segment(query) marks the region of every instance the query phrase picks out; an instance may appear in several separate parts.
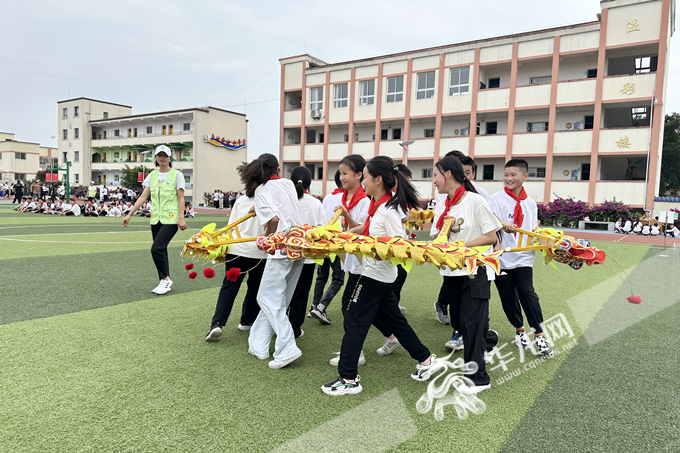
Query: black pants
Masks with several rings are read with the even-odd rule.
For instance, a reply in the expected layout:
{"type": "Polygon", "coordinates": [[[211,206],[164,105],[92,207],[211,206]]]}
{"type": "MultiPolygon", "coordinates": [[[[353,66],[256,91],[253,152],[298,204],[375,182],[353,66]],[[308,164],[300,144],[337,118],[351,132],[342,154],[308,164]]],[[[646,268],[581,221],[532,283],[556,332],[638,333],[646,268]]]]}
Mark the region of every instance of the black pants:
{"type": "Polygon", "coordinates": [[[368,331],[375,319],[380,319],[384,326],[394,333],[404,348],[408,351],[412,358],[422,363],[431,355],[429,349],[423,345],[399,309],[397,300],[392,290],[392,283],[385,283],[366,277],[361,276],[358,280],[350,298],[344,319],[344,331],[338,368],[339,375],[346,379],[355,379],[357,375],[358,360],[368,331]]]}
{"type": "Polygon", "coordinates": [[[324,307],[318,307],[322,310],[328,307],[332,300],[340,290],[344,283],[344,271],[342,270],[340,257],[336,256],[335,260],[331,262],[330,258],[325,258],[322,265],[318,265],[313,298],[313,306],[321,305],[324,307]],[[331,273],[331,283],[324,294],[324,289],[329,277],[331,273]]]}
{"type": "MultiPolygon", "coordinates": [[[[343,317],[345,316],[349,307],[350,301],[354,294],[354,291],[361,276],[358,274],[348,273],[348,278],[346,286],[341,299],[342,307],[342,311],[343,317]]],[[[392,335],[391,331],[377,316],[371,323],[380,331],[383,336],[388,337],[392,335]]]]}
{"type": "Polygon", "coordinates": [[[307,303],[313,280],[316,264],[313,263],[309,264],[304,264],[300,275],[288,309],[288,316],[296,339],[301,333],[301,327],[305,320],[307,303]]]}
{"type": "Polygon", "coordinates": [[[510,323],[516,328],[521,328],[524,324],[522,313],[523,308],[530,326],[534,329],[534,333],[543,333],[542,327],[543,317],[538,297],[533,288],[533,267],[521,267],[513,269],[501,269],[508,275],[501,275],[497,276],[495,282],[502,304],[503,309],[510,323]]]}
{"type": "Polygon", "coordinates": [[[444,277],[444,287],[445,299],[449,308],[451,324],[463,337],[464,345],[464,361],[477,363],[478,368],[477,372],[467,376],[477,385],[485,385],[491,383],[485,368],[484,353],[493,349],[498,344],[498,336],[489,330],[488,314],[489,310],[490,286],[485,268],[480,268],[474,279],[467,276],[444,277]]]}
{"type": "Polygon", "coordinates": [[[169,265],[167,249],[168,245],[178,230],[178,224],[163,224],[159,222],[151,227],[153,242],[151,253],[158,272],[159,279],[163,279],[169,276],[169,265]]]}
{"type": "Polygon", "coordinates": [[[396,298],[398,302],[400,302],[401,296],[401,291],[408,275],[405,269],[400,265],[397,266],[398,273],[397,277],[393,285],[393,291],[396,298]]]}
{"type": "Polygon", "coordinates": [[[218,297],[214,315],[212,319],[211,326],[216,324],[222,327],[226,324],[231,313],[235,299],[244,280],[248,275],[247,286],[247,290],[242,307],[240,322],[242,324],[253,324],[259,313],[260,308],[257,302],[257,294],[266,262],[266,258],[262,260],[227,254],[225,259],[229,261],[226,265],[227,269],[232,268],[239,268],[242,272],[235,282],[226,278],[226,273],[218,297]]]}

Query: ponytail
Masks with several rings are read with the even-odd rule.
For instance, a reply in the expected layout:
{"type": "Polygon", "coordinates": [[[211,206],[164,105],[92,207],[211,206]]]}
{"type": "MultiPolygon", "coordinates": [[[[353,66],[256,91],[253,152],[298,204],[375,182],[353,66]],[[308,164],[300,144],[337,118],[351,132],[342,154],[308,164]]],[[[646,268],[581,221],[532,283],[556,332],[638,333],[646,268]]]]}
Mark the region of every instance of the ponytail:
{"type": "Polygon", "coordinates": [[[261,155],[246,166],[242,173],[242,179],[245,184],[245,188],[246,196],[250,198],[254,197],[255,189],[261,185],[265,184],[270,178],[272,176],[277,174],[278,165],[278,161],[274,155],[267,153],[261,155]]]}
{"type": "Polygon", "coordinates": [[[466,191],[478,193],[472,183],[466,178],[461,162],[456,157],[444,157],[435,164],[436,167],[443,176],[448,171],[450,171],[452,176],[457,182],[465,187],[466,191]]]}
{"type": "Polygon", "coordinates": [[[376,156],[366,164],[367,171],[374,177],[381,176],[386,193],[396,189],[394,195],[386,204],[387,207],[394,208],[399,207],[402,211],[406,212],[412,208],[419,208],[418,192],[410,182],[399,170],[392,159],[386,156],[376,156]]]}
{"type": "Polygon", "coordinates": [[[305,190],[308,190],[311,184],[311,171],[306,167],[302,166],[298,166],[293,169],[291,173],[291,179],[295,185],[296,191],[299,200],[303,197],[305,190]]]}

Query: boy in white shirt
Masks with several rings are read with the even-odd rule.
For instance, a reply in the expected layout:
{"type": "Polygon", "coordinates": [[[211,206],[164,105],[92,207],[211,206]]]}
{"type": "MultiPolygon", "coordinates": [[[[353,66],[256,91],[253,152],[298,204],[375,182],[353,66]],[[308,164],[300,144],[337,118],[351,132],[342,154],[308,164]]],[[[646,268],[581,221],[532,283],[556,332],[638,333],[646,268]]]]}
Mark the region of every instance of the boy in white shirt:
{"type": "MultiPolygon", "coordinates": [[[[522,308],[534,333],[535,352],[540,355],[551,355],[553,352],[544,335],[542,326],[543,316],[538,297],[533,288],[533,264],[535,256],[535,251],[505,253],[501,255],[501,274],[495,278],[495,282],[505,314],[510,322],[516,329],[515,345],[526,350],[531,347],[522,316],[522,308]]],[[[533,231],[537,225],[537,206],[534,200],[527,196],[522,184],[528,179],[528,163],[522,159],[512,159],[506,163],[504,173],[504,190],[491,195],[491,208],[504,225],[501,237],[501,248],[517,247],[516,228],[533,231]]]]}

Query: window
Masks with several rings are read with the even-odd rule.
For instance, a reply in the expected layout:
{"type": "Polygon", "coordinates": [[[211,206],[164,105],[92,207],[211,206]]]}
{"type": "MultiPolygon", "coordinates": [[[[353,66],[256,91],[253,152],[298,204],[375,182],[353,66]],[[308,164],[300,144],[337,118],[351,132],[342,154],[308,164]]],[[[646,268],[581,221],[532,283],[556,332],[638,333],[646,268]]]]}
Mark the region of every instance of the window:
{"type": "Polygon", "coordinates": [[[26,153],[15,153],[15,159],[22,160],[26,160],[26,153]]]}
{"type": "Polygon", "coordinates": [[[173,124],[169,125],[169,135],[172,135],[173,133],[173,125],[171,125],[173,124]]]}
{"type": "Polygon", "coordinates": [[[416,99],[425,99],[434,98],[435,71],[429,71],[431,72],[421,73],[417,74],[417,90],[416,99]]]}
{"type": "Polygon", "coordinates": [[[359,135],[360,134],[356,133],[354,135],[354,141],[359,141],[359,135]]]}
{"type": "Polygon", "coordinates": [[[316,131],[312,130],[307,130],[307,136],[306,143],[310,144],[315,143],[316,143],[316,131]]]}
{"type": "Polygon", "coordinates": [[[133,136],[136,137],[137,137],[137,128],[134,128],[133,131],[133,136]]]}
{"type": "Polygon", "coordinates": [[[79,162],[79,151],[75,151],[74,154],[74,160],[75,162],[79,162]]]}
{"type": "Polygon", "coordinates": [[[162,135],[166,135],[166,125],[163,125],[162,128],[162,135]]]}
{"type": "Polygon", "coordinates": [[[344,142],[348,142],[349,138],[349,134],[344,134],[343,139],[344,142]]]}
{"type": "Polygon", "coordinates": [[[589,180],[590,178],[590,164],[588,163],[584,163],[582,164],[581,165],[581,180],[589,180]]]}
{"type": "Polygon", "coordinates": [[[103,131],[103,138],[106,139],[107,137],[107,132],[105,131],[103,131]]]}
{"type": "Polygon", "coordinates": [[[68,117],[68,110],[67,108],[63,108],[63,119],[67,119],[68,117]]]}
{"type": "Polygon", "coordinates": [[[63,140],[67,140],[68,138],[68,133],[67,129],[63,129],[65,130],[62,130],[62,136],[63,140]]]}
{"type": "Polygon", "coordinates": [[[529,167],[528,169],[528,173],[529,177],[538,178],[545,178],[545,167],[529,167]]]}
{"type": "Polygon", "coordinates": [[[587,72],[587,78],[596,78],[597,76],[597,70],[596,68],[594,69],[588,69],[587,72]]]}
{"type": "Polygon", "coordinates": [[[20,180],[25,181],[26,179],[26,174],[15,174],[15,178],[20,180]]]}
{"type": "Polygon", "coordinates": [[[500,86],[500,79],[499,77],[497,78],[489,78],[488,83],[488,88],[499,88],[500,86]]]}
{"type": "Polygon", "coordinates": [[[190,131],[191,127],[191,123],[183,123],[183,131],[190,131]]]}
{"type": "Polygon", "coordinates": [[[115,182],[119,182],[120,180],[120,176],[119,174],[115,174],[114,176],[114,180],[115,182]]]}
{"type": "Polygon", "coordinates": [[[74,174],[74,182],[75,184],[79,184],[80,180],[79,182],[79,174],[74,174]]]}
{"type": "Polygon", "coordinates": [[[381,140],[388,140],[388,129],[382,129],[381,132],[381,140]]]}
{"type": "Polygon", "coordinates": [[[74,139],[79,139],[79,128],[74,128],[74,139]]]}
{"type": "Polygon", "coordinates": [[[321,143],[324,143],[325,135],[324,133],[319,133],[319,141],[317,142],[321,143]]]}
{"type": "Polygon", "coordinates": [[[374,100],[375,80],[368,80],[364,81],[359,81],[359,105],[370,105],[374,104],[374,100]]]}
{"type": "Polygon", "coordinates": [[[115,129],[114,131],[114,135],[115,137],[119,137],[120,135],[120,131],[119,129],[115,129]]]}
{"type": "Polygon", "coordinates": [[[487,122],[486,125],[486,134],[489,135],[497,134],[497,122],[495,121],[493,122],[487,122]]]}
{"type": "Polygon", "coordinates": [[[548,131],[549,123],[547,122],[528,122],[527,125],[527,132],[546,132],[548,131]]]}
{"type": "Polygon", "coordinates": [[[424,129],[424,137],[427,138],[433,138],[435,135],[435,129],[424,129]]]}
{"type": "Polygon", "coordinates": [[[317,179],[322,180],[323,178],[323,166],[319,166],[317,170],[317,179]]]}
{"type": "Polygon", "coordinates": [[[386,102],[399,102],[403,101],[403,75],[399,75],[401,76],[389,77],[387,79],[387,95],[386,102]]]}
{"type": "Polygon", "coordinates": [[[594,117],[595,116],[585,116],[584,119],[584,129],[593,129],[594,117]]]}
{"type": "Polygon", "coordinates": [[[449,95],[453,95],[468,94],[469,90],[469,67],[464,67],[458,68],[451,69],[450,76],[450,82],[449,95]]]}
{"type": "Polygon", "coordinates": [[[431,179],[432,177],[432,171],[434,170],[425,168],[423,169],[422,170],[422,179],[431,179]]]}
{"type": "Polygon", "coordinates": [[[64,162],[68,160],[67,153],[68,152],[63,152],[63,160],[64,162]]]}
{"type": "Polygon", "coordinates": [[[652,72],[652,58],[648,57],[642,57],[640,58],[635,58],[635,73],[639,74],[642,73],[647,73],[652,72]]]}
{"type": "Polygon", "coordinates": [[[310,105],[311,110],[319,110],[323,109],[323,87],[315,87],[311,88],[310,105]]]}
{"type": "Polygon", "coordinates": [[[347,107],[348,103],[348,83],[343,83],[345,84],[340,84],[334,85],[334,108],[340,108],[347,107]]]}
{"type": "Polygon", "coordinates": [[[108,119],[108,112],[103,112],[103,119],[108,119]]]}
{"type": "Polygon", "coordinates": [[[130,138],[132,137],[132,129],[130,128],[128,128],[127,133],[127,137],[130,138]]]}
{"type": "Polygon", "coordinates": [[[640,120],[644,120],[648,119],[647,107],[637,107],[631,109],[632,117],[632,119],[634,123],[640,120]]]}
{"type": "Polygon", "coordinates": [[[401,132],[402,132],[401,128],[396,128],[394,129],[393,130],[393,138],[394,140],[398,140],[402,138],[401,132]]]}
{"type": "Polygon", "coordinates": [[[530,80],[530,84],[536,84],[551,83],[551,76],[540,76],[538,77],[531,77],[530,80]]]}
{"type": "Polygon", "coordinates": [[[79,108],[80,107],[76,106],[74,108],[74,117],[79,117],[79,108]]]}
{"type": "Polygon", "coordinates": [[[148,134],[152,134],[153,128],[152,126],[147,126],[146,129],[146,133],[148,134]]]}
{"type": "Polygon", "coordinates": [[[483,180],[493,180],[494,176],[494,165],[484,165],[483,168],[483,180]]]}

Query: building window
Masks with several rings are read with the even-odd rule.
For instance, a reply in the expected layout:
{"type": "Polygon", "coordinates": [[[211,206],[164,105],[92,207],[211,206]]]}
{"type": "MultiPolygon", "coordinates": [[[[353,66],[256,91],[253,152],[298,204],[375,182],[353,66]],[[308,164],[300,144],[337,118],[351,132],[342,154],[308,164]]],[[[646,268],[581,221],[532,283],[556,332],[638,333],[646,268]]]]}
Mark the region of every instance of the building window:
{"type": "Polygon", "coordinates": [[[387,95],[386,102],[399,102],[403,101],[403,75],[398,76],[390,77],[387,78],[387,95]]]}
{"type": "Polygon", "coordinates": [[[80,180],[79,182],[79,174],[74,174],[74,182],[75,184],[79,184],[80,180]]]}
{"type": "Polygon", "coordinates": [[[340,108],[348,106],[348,83],[338,84],[334,85],[334,108],[340,108]]]}
{"type": "Polygon", "coordinates": [[[68,117],[68,110],[67,108],[63,108],[63,114],[62,118],[65,119],[69,118],[68,117]]]}
{"type": "Polygon", "coordinates": [[[588,69],[587,72],[587,78],[596,78],[597,76],[597,70],[596,68],[594,69],[588,69]]]}
{"type": "Polygon", "coordinates": [[[79,128],[74,128],[74,139],[79,139],[79,128]]]}
{"type": "Polygon", "coordinates": [[[594,117],[595,116],[585,116],[584,119],[584,129],[593,129],[594,117]]]}
{"type": "Polygon", "coordinates": [[[488,83],[488,88],[499,88],[500,86],[500,79],[499,77],[497,78],[489,78],[488,83]]]}
{"type": "Polygon", "coordinates": [[[343,139],[344,142],[348,142],[349,138],[349,134],[344,134],[343,139]]]}
{"type": "Polygon", "coordinates": [[[370,105],[374,104],[375,80],[366,80],[359,82],[359,105],[370,105]]]}
{"type": "Polygon", "coordinates": [[[528,122],[527,125],[527,132],[546,132],[548,131],[549,123],[547,122],[528,122]]]}
{"type": "Polygon", "coordinates": [[[63,129],[65,130],[62,130],[62,136],[63,140],[67,140],[68,138],[68,133],[67,129],[63,129]]]}
{"type": "Polygon", "coordinates": [[[114,180],[115,182],[119,182],[120,180],[120,176],[119,174],[115,174],[114,176],[114,180]]]}
{"type": "Polygon", "coordinates": [[[103,112],[103,119],[108,119],[108,112],[103,112]]]}
{"type": "Polygon", "coordinates": [[[25,181],[26,179],[26,174],[15,174],[15,178],[19,180],[25,181]]]}
{"type": "Polygon", "coordinates": [[[538,77],[531,77],[530,80],[530,84],[538,84],[551,83],[551,76],[540,76],[538,77]]]}
{"type": "Polygon", "coordinates": [[[162,135],[166,135],[166,125],[163,125],[162,128],[162,135]]]}
{"type": "Polygon", "coordinates": [[[401,139],[402,137],[401,131],[402,132],[401,128],[396,128],[394,129],[393,130],[393,139],[396,140],[401,139]]]}
{"type": "Polygon", "coordinates": [[[127,133],[127,137],[130,138],[132,137],[132,129],[130,128],[128,128],[127,133]]]}
{"type": "Polygon", "coordinates": [[[450,84],[449,95],[454,95],[467,94],[469,91],[469,67],[464,67],[458,68],[451,69],[450,76],[450,84]]]}
{"type": "Polygon", "coordinates": [[[589,180],[590,178],[590,164],[588,163],[582,163],[581,166],[581,180],[589,180]]]}
{"type": "Polygon", "coordinates": [[[529,177],[536,178],[545,178],[545,172],[546,168],[544,167],[529,167],[528,169],[528,173],[529,177]]]}
{"type": "Polygon", "coordinates": [[[120,135],[120,131],[119,129],[115,129],[114,132],[114,137],[119,137],[120,135]]]}
{"type": "Polygon", "coordinates": [[[417,74],[417,90],[416,99],[427,99],[435,97],[434,96],[435,74],[434,70],[429,72],[417,74]]]}
{"type": "Polygon", "coordinates": [[[486,134],[488,135],[492,135],[497,134],[497,122],[493,121],[495,122],[487,122],[486,125],[486,134]]]}
{"type": "Polygon", "coordinates": [[[651,72],[651,58],[649,57],[642,57],[640,58],[635,58],[635,73],[639,74],[642,73],[647,73],[651,72]]]}
{"type": "Polygon", "coordinates": [[[431,169],[426,168],[422,169],[422,179],[431,179],[433,170],[431,169]]]}
{"type": "Polygon", "coordinates": [[[148,134],[152,134],[153,128],[152,126],[147,126],[146,129],[146,133],[148,134]]]}
{"type": "Polygon", "coordinates": [[[79,117],[79,108],[80,107],[76,106],[74,108],[74,117],[79,117]]]}
{"type": "Polygon", "coordinates": [[[388,129],[382,129],[381,132],[381,140],[388,140],[388,129]]]}
{"type": "Polygon", "coordinates": [[[646,107],[636,107],[631,109],[632,117],[632,119],[634,123],[641,120],[645,120],[648,119],[648,112],[647,114],[648,108],[646,107]]]}
{"type": "Polygon", "coordinates": [[[484,165],[483,168],[483,180],[493,180],[494,178],[494,165],[484,165]]]}
{"type": "Polygon", "coordinates": [[[424,129],[424,137],[427,138],[433,138],[435,135],[435,129],[424,129]]]}
{"type": "Polygon", "coordinates": [[[310,97],[310,110],[323,110],[323,87],[315,87],[310,89],[311,96],[310,97]]]}
{"type": "Polygon", "coordinates": [[[183,123],[183,131],[190,131],[191,127],[191,123],[183,123]]]}
{"type": "Polygon", "coordinates": [[[63,152],[63,160],[65,163],[68,159],[67,154],[67,152],[63,152]]]}
{"type": "Polygon", "coordinates": [[[356,133],[354,135],[354,141],[359,141],[359,135],[360,134],[356,133]]]}
{"type": "Polygon", "coordinates": [[[22,160],[26,160],[26,153],[15,153],[15,159],[22,160]]]}
{"type": "Polygon", "coordinates": [[[103,131],[103,138],[106,139],[107,137],[107,132],[105,131],[103,131]]]}
{"type": "Polygon", "coordinates": [[[75,162],[79,162],[79,151],[75,151],[74,154],[74,160],[75,162]]]}
{"type": "Polygon", "coordinates": [[[323,166],[319,166],[317,169],[317,179],[322,180],[323,178],[323,166]]]}
{"type": "Polygon", "coordinates": [[[133,136],[136,137],[137,137],[137,128],[134,128],[133,131],[133,136]]]}

